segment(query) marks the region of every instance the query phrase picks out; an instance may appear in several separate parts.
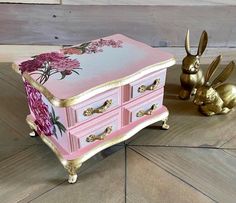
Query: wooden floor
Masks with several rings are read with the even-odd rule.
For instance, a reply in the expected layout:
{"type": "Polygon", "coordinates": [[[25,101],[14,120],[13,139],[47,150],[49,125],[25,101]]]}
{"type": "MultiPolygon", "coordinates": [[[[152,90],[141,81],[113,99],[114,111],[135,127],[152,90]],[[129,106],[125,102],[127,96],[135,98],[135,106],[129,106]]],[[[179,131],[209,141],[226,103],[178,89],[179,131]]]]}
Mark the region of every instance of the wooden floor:
{"type": "MultiPolygon", "coordinates": [[[[66,180],[67,174],[54,155],[38,138],[30,138],[28,134],[30,130],[25,122],[25,117],[28,113],[25,95],[21,80],[10,68],[10,64],[0,64],[0,158],[0,203],[20,202],[71,203],[97,202],[120,203],[124,202],[137,203],[153,202],[158,203],[198,203],[213,202],[236,203],[236,110],[225,116],[205,117],[198,113],[196,106],[190,102],[180,101],[177,97],[179,86],[180,67],[176,66],[168,70],[165,101],[164,102],[170,111],[170,118],[169,123],[172,127],[167,131],[151,128],[147,128],[141,131],[132,139],[103,151],[85,163],[79,173],[79,181],[73,185],[69,185],[66,180]]],[[[230,80],[236,83],[236,70],[230,80]]]]}

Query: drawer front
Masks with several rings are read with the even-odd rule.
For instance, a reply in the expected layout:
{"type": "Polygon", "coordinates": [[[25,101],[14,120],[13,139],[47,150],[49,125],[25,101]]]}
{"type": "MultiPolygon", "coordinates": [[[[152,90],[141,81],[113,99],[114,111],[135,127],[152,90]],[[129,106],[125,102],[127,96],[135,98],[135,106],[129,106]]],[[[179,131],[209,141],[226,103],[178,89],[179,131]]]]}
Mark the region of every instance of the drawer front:
{"type": "Polygon", "coordinates": [[[93,144],[98,144],[103,141],[110,137],[112,133],[120,129],[121,127],[121,108],[120,108],[113,111],[108,114],[102,116],[90,122],[77,127],[70,132],[71,147],[72,151],[75,151],[93,144]]]}
{"type": "Polygon", "coordinates": [[[124,106],[123,125],[126,125],[137,120],[146,116],[152,115],[152,113],[162,107],[163,101],[163,88],[159,89],[154,92],[143,97],[128,104],[124,106]]]}
{"type": "Polygon", "coordinates": [[[121,93],[120,88],[115,88],[117,89],[110,90],[94,97],[80,104],[68,108],[68,115],[69,125],[71,126],[82,123],[103,114],[108,112],[121,105],[121,93]]]}
{"type": "Polygon", "coordinates": [[[158,89],[163,87],[165,85],[166,75],[166,69],[165,69],[158,71],[148,75],[144,77],[125,86],[123,92],[124,98],[123,100],[124,102],[130,100],[130,99],[134,99],[152,92],[158,89]]]}

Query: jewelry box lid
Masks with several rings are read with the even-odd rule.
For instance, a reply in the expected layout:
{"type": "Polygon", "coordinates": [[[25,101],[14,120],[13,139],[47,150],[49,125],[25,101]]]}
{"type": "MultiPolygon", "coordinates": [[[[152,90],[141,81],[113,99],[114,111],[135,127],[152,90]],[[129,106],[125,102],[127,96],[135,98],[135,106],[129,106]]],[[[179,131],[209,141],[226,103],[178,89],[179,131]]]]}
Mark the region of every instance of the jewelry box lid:
{"type": "Polygon", "coordinates": [[[74,105],[104,91],[127,84],[142,77],[147,74],[151,73],[160,69],[166,68],[175,64],[175,60],[171,54],[149,46],[143,43],[134,40],[120,34],[110,36],[77,45],[71,47],[67,47],[57,51],[48,53],[43,53],[25,60],[18,61],[13,64],[13,68],[18,72],[22,74],[23,78],[39,91],[55,106],[65,107],[74,105]]]}

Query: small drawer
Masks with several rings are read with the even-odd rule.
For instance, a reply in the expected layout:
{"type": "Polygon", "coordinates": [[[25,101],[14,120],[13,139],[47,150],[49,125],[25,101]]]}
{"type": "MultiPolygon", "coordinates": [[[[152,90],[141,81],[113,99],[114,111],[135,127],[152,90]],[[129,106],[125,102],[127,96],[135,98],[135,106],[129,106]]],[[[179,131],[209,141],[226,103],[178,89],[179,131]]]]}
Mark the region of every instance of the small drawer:
{"type": "Polygon", "coordinates": [[[119,108],[109,113],[82,125],[70,131],[69,136],[70,134],[71,150],[72,152],[90,145],[97,143],[97,144],[109,138],[113,133],[121,128],[121,108],[119,108]]]}
{"type": "Polygon", "coordinates": [[[69,126],[73,126],[76,124],[80,124],[91,119],[110,111],[117,107],[121,105],[121,93],[120,88],[116,88],[103,93],[96,96],[86,101],[74,106],[68,108],[68,120],[69,126]]]}
{"type": "Polygon", "coordinates": [[[165,85],[166,73],[166,69],[164,69],[159,71],[158,71],[148,75],[144,77],[129,84],[124,86],[123,91],[123,102],[125,102],[138,97],[145,95],[154,91],[158,89],[163,87],[165,85]]]}
{"type": "Polygon", "coordinates": [[[154,112],[160,108],[162,107],[163,101],[163,92],[164,88],[160,88],[162,89],[159,89],[154,92],[143,97],[125,105],[123,111],[123,126],[135,121],[146,116],[150,116],[154,112]]]}

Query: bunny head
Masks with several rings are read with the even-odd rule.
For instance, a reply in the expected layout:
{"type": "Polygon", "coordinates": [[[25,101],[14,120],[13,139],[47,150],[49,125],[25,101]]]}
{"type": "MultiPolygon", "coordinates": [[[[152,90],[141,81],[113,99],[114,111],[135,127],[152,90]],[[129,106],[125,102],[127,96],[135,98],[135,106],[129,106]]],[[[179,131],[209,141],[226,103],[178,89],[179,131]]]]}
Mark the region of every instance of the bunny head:
{"type": "Polygon", "coordinates": [[[185,41],[185,49],[187,53],[187,56],[183,59],[182,64],[182,71],[187,74],[195,74],[199,71],[200,65],[200,58],[203,53],[204,52],[207,45],[208,40],[208,36],[206,31],[203,31],[200,39],[198,49],[197,54],[193,55],[190,50],[190,45],[189,30],[187,30],[185,41]]]}
{"type": "Polygon", "coordinates": [[[221,55],[218,55],[209,66],[206,73],[205,77],[205,81],[204,85],[198,88],[194,99],[194,103],[197,105],[203,105],[212,103],[215,101],[216,97],[220,97],[219,96],[215,88],[216,88],[226,80],[231,74],[235,66],[235,64],[232,60],[225,68],[216,78],[213,82],[209,83],[211,82],[209,81],[217,69],[218,66],[221,60],[221,55]]]}
{"type": "Polygon", "coordinates": [[[197,105],[201,106],[200,105],[213,103],[216,97],[217,93],[212,87],[208,86],[203,86],[199,87],[197,91],[193,102],[195,102],[193,103],[197,105]]]}

